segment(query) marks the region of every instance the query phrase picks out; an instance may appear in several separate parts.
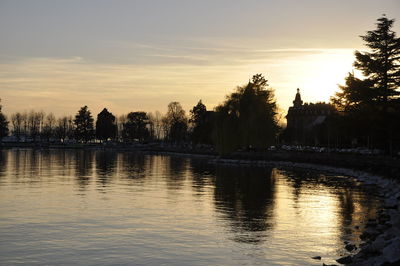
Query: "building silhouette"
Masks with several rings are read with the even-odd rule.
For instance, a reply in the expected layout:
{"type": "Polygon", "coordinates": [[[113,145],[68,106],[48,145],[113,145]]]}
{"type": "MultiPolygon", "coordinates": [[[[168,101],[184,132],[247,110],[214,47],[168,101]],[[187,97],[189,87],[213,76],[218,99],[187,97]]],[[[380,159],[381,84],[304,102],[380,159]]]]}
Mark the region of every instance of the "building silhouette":
{"type": "Polygon", "coordinates": [[[333,105],[322,102],[314,103],[303,103],[301,97],[300,90],[298,87],[295,99],[293,102],[293,106],[289,107],[287,117],[286,115],[287,123],[287,127],[284,133],[284,142],[293,144],[306,145],[319,145],[323,137],[322,135],[321,127],[328,117],[336,111],[333,105]]]}

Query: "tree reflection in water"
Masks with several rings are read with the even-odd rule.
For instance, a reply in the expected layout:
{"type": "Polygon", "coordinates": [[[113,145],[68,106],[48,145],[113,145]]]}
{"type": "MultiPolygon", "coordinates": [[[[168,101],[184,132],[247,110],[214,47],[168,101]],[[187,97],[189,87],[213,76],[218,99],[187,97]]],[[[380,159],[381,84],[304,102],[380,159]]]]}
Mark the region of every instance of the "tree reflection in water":
{"type": "Polygon", "coordinates": [[[113,151],[96,151],[95,154],[96,172],[98,181],[103,185],[101,186],[105,186],[109,183],[115,172],[116,163],[117,159],[117,153],[113,151]]]}
{"type": "Polygon", "coordinates": [[[92,178],[93,172],[93,153],[92,151],[82,150],[77,150],[74,154],[75,160],[74,158],[75,163],[76,179],[81,190],[84,190],[89,184],[91,176],[92,178]]]}
{"type": "Polygon", "coordinates": [[[0,150],[0,185],[3,181],[3,177],[7,174],[6,173],[8,158],[8,151],[4,150],[0,150]]]}
{"type": "Polygon", "coordinates": [[[231,229],[235,232],[235,240],[240,242],[257,243],[265,239],[267,231],[273,227],[273,217],[275,182],[272,168],[255,168],[245,167],[217,166],[215,174],[215,190],[214,194],[216,210],[229,220],[231,225],[231,229]]]}

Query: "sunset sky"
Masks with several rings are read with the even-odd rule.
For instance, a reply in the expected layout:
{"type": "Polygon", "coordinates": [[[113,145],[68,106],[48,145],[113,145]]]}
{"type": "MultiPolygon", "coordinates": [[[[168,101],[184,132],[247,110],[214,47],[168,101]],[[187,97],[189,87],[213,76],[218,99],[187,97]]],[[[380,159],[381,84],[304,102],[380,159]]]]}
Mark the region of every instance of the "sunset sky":
{"type": "MultiPolygon", "coordinates": [[[[5,113],[35,109],[60,115],[75,114],[80,106],[87,105],[95,116],[104,106],[115,114],[123,114],[132,111],[160,111],[164,113],[169,102],[178,100],[187,111],[201,99],[210,110],[224,100],[225,96],[237,86],[246,83],[253,74],[260,73],[264,74],[275,91],[277,101],[283,114],[290,105],[299,86],[304,102],[327,101],[343,80],[347,72],[352,71],[353,54],[355,49],[366,50],[359,36],[375,28],[376,19],[384,13],[390,18],[400,19],[400,0],[320,1],[270,1],[200,0],[93,1],[59,1],[55,0],[41,1],[0,0],[0,95],[5,113]]],[[[394,29],[400,35],[400,21],[396,21],[394,29]]]]}

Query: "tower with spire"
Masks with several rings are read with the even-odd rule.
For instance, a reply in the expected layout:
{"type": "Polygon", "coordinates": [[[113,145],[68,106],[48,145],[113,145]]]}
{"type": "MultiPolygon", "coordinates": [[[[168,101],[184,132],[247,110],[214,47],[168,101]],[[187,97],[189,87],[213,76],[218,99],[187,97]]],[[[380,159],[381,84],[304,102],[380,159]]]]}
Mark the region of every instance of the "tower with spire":
{"type": "Polygon", "coordinates": [[[298,88],[297,87],[297,92],[295,98],[295,100],[293,102],[293,106],[296,107],[301,107],[303,103],[302,99],[301,101],[300,89],[298,88]]]}
{"type": "Polygon", "coordinates": [[[303,100],[301,98],[300,90],[301,89],[297,88],[297,92],[295,98],[293,102],[293,106],[289,107],[287,117],[286,115],[287,122],[287,126],[285,130],[285,137],[286,141],[293,144],[310,145],[318,145],[319,141],[317,131],[317,126],[323,123],[327,117],[329,115],[335,111],[335,109],[332,105],[325,103],[321,102],[317,103],[303,103],[303,100]]]}

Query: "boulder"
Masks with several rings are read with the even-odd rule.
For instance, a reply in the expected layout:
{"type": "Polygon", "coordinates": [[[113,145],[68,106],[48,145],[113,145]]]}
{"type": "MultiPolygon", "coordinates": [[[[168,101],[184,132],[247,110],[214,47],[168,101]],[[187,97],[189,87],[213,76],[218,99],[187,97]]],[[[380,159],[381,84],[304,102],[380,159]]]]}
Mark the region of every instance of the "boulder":
{"type": "Polygon", "coordinates": [[[343,264],[347,264],[352,263],[353,260],[351,256],[345,256],[347,257],[343,257],[336,260],[338,263],[343,264]]]}
{"type": "Polygon", "coordinates": [[[346,250],[350,252],[354,250],[355,248],[356,250],[356,246],[352,244],[347,244],[345,247],[346,250]]]}

